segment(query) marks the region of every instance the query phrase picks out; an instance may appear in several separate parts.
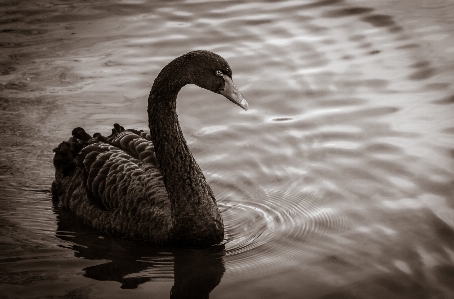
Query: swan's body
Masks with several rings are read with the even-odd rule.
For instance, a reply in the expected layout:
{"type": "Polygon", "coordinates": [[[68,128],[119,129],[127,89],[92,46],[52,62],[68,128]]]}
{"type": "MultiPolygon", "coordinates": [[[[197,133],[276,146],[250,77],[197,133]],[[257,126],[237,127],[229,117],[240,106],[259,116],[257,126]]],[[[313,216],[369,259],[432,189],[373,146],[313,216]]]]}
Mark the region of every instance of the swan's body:
{"type": "Polygon", "coordinates": [[[207,183],[203,174],[190,152],[181,131],[176,112],[176,98],[179,91],[184,85],[191,83],[223,95],[246,110],[247,103],[236,90],[231,79],[231,71],[227,63],[222,57],[207,51],[195,51],[184,55],[174,60],[163,69],[155,80],[148,99],[148,107],[150,135],[134,130],[125,130],[116,124],[111,136],[105,137],[97,134],[92,138],[81,128],[74,129],[72,137],[55,149],[54,165],[57,170],[52,190],[54,197],[59,200],[64,208],[72,212],[85,223],[101,231],[117,236],[160,243],[167,243],[192,246],[206,246],[222,242],[224,234],[223,222],[212,191],[207,183]]]}

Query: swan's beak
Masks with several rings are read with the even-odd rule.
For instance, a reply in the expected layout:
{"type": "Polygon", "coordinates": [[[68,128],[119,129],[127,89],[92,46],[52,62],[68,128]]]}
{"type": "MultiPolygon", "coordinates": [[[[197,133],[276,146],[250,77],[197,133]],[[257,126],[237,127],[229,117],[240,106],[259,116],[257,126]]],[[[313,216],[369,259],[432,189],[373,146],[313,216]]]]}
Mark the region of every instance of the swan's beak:
{"type": "Polygon", "coordinates": [[[222,75],[225,81],[224,89],[223,89],[219,92],[225,97],[245,110],[248,110],[248,104],[247,102],[238,91],[231,78],[226,75],[222,75]]]}

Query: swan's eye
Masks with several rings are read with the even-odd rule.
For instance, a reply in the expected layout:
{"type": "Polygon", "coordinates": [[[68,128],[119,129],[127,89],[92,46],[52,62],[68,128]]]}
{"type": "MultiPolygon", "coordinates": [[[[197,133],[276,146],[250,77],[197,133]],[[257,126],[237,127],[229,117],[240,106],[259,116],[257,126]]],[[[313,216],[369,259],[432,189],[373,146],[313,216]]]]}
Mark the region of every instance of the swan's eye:
{"type": "Polygon", "coordinates": [[[217,70],[215,74],[217,75],[215,76],[223,76],[223,75],[222,71],[218,70],[217,70]]]}

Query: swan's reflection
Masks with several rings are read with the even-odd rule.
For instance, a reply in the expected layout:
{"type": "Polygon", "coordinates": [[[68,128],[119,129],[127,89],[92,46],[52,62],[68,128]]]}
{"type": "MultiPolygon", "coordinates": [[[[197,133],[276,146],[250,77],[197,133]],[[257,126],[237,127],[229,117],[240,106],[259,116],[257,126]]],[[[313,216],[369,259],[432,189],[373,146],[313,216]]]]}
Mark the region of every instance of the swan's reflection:
{"type": "Polygon", "coordinates": [[[91,228],[81,224],[71,214],[54,204],[54,210],[57,216],[57,237],[63,240],[71,242],[69,248],[73,250],[76,257],[92,260],[108,261],[102,264],[88,267],[84,269],[84,276],[100,281],[116,281],[122,284],[120,288],[133,289],[146,282],[156,280],[166,280],[174,278],[174,285],[170,293],[170,298],[209,298],[209,294],[220,282],[225,270],[222,257],[224,250],[223,246],[212,247],[205,249],[186,249],[135,241],[126,240],[100,234],[91,228]]]}

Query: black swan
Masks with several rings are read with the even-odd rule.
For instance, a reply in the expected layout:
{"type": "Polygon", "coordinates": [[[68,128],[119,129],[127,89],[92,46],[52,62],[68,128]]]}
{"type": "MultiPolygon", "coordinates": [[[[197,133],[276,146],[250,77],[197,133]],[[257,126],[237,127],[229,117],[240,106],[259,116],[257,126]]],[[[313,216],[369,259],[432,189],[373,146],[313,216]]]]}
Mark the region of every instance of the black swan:
{"type": "Polygon", "coordinates": [[[176,58],[163,68],[155,80],[148,98],[148,113],[150,134],[135,130],[126,130],[116,123],[111,135],[107,137],[97,133],[92,137],[79,127],[74,129],[69,140],[60,144],[54,151],[55,180],[52,185],[53,199],[59,201],[62,207],[76,215],[80,220],[98,230],[115,236],[158,243],[200,247],[222,243],[224,236],[224,225],[212,190],[208,184],[200,168],[191,154],[182,133],[176,112],[176,100],[178,92],[185,84],[194,84],[224,96],[247,111],[248,104],[238,91],[232,81],[232,72],[226,60],[214,53],[207,51],[193,51],[176,58]]]}

